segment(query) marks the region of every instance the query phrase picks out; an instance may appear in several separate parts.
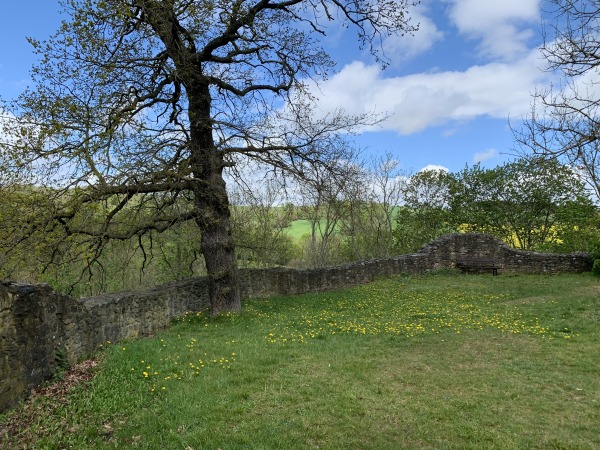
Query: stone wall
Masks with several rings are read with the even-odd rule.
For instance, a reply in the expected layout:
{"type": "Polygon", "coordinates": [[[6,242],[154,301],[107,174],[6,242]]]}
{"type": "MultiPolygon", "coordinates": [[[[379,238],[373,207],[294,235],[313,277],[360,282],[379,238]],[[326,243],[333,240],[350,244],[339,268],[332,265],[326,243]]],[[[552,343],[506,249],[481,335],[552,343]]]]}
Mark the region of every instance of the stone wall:
{"type": "MultiPolygon", "coordinates": [[[[173,319],[189,311],[200,311],[208,308],[207,282],[205,278],[195,278],[166,284],[146,292],[124,292],[83,299],[76,299],[56,293],[47,285],[27,285],[5,282],[0,284],[0,411],[5,410],[27,395],[31,389],[49,378],[56,369],[56,355],[64,355],[71,363],[95,351],[104,343],[150,335],[169,326],[173,319]]],[[[591,269],[591,262],[587,254],[547,254],[517,251],[509,248],[500,240],[492,236],[481,234],[450,234],[427,244],[418,253],[313,270],[296,270],[284,268],[239,271],[242,298],[253,298],[295,294],[343,288],[372,281],[375,277],[398,274],[419,274],[426,271],[454,267],[457,259],[465,255],[495,258],[503,268],[500,272],[541,273],[583,272],[591,269]]]]}
{"type": "Polygon", "coordinates": [[[59,353],[72,362],[95,351],[104,343],[150,335],[167,327],[175,317],[183,315],[187,310],[201,310],[208,305],[206,279],[199,278],[170,283],[146,292],[124,292],[85,299],[75,299],[55,292],[47,285],[26,285],[11,283],[0,283],[0,412],[6,409],[25,395],[34,387],[51,377],[56,368],[56,358],[59,353]]]}

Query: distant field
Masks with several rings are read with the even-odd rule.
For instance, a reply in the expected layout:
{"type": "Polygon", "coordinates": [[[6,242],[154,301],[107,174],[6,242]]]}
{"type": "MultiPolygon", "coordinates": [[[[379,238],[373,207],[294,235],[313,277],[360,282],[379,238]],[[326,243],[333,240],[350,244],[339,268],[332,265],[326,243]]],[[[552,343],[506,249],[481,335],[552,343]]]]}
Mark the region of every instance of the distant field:
{"type": "Polygon", "coordinates": [[[341,291],[247,301],[241,314],[215,318],[192,314],[155,338],[109,344],[101,357],[97,377],[63,397],[55,393],[0,417],[0,448],[157,449],[500,449],[600,449],[600,284],[587,274],[555,276],[490,276],[434,275],[418,277],[395,277],[341,291]]]}
{"type": "MultiPolygon", "coordinates": [[[[290,226],[286,230],[286,234],[291,237],[296,241],[300,240],[304,236],[311,234],[311,225],[309,220],[300,219],[302,220],[296,220],[291,222],[290,226]]],[[[400,207],[395,207],[393,214],[394,218],[395,218],[400,207]]],[[[395,220],[393,225],[395,226],[395,220]]]]}
{"type": "Polygon", "coordinates": [[[286,229],[286,234],[292,238],[297,241],[301,240],[302,237],[306,235],[310,236],[311,232],[311,224],[309,220],[296,220],[291,222],[290,226],[286,229]]]}

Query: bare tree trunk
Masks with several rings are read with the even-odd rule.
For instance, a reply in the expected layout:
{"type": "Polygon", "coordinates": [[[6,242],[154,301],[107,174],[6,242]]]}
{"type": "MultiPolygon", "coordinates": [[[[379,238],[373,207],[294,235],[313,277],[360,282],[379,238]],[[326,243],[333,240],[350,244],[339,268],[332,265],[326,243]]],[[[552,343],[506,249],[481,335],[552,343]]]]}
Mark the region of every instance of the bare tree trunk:
{"type": "Polygon", "coordinates": [[[205,260],[209,281],[209,292],[211,303],[211,315],[217,315],[224,312],[238,312],[241,307],[234,247],[231,230],[229,215],[220,213],[205,214],[211,216],[208,221],[199,219],[197,221],[202,233],[201,244],[201,250],[205,260]]]}
{"type": "Polygon", "coordinates": [[[196,222],[201,232],[201,251],[205,260],[209,282],[209,293],[211,304],[211,315],[217,315],[224,312],[239,311],[241,307],[233,236],[230,216],[229,201],[223,174],[224,163],[223,156],[216,148],[213,140],[210,110],[211,99],[208,83],[195,83],[188,86],[191,152],[191,166],[194,176],[194,201],[197,212],[196,222]]]}

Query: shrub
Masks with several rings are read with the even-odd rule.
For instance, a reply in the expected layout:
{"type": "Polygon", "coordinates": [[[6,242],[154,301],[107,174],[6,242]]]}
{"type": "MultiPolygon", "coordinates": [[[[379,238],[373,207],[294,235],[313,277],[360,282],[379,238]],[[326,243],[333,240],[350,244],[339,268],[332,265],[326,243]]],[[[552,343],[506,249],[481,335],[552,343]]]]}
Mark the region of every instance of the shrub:
{"type": "Polygon", "coordinates": [[[600,257],[599,259],[595,259],[592,269],[592,275],[596,277],[600,278],[600,257]]]}
{"type": "Polygon", "coordinates": [[[590,254],[593,260],[599,260],[600,258],[600,241],[598,242],[597,242],[591,246],[590,254]]]}

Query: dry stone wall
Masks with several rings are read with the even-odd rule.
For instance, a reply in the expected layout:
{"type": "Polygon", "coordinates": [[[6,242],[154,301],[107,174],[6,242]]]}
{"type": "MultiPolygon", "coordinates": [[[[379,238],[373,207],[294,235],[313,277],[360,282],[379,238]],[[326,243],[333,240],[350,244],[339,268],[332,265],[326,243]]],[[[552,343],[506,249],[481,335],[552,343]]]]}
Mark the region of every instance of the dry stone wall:
{"type": "MultiPolygon", "coordinates": [[[[0,411],[6,410],[27,395],[31,389],[49,378],[56,369],[58,355],[64,355],[71,363],[97,350],[101,344],[150,335],[169,326],[173,319],[189,311],[206,310],[209,304],[206,278],[196,278],[166,284],[146,292],[124,292],[83,299],[75,299],[55,292],[47,285],[26,285],[8,282],[0,283],[0,411]]],[[[500,239],[484,234],[450,234],[425,245],[418,253],[385,259],[364,261],[340,266],[310,270],[296,270],[284,268],[239,271],[242,298],[254,298],[296,294],[342,288],[372,281],[375,277],[399,274],[420,274],[427,271],[455,267],[456,260],[465,256],[493,257],[503,268],[499,272],[544,273],[584,272],[591,269],[591,259],[585,254],[547,254],[517,251],[509,248],[500,239]]]]}

